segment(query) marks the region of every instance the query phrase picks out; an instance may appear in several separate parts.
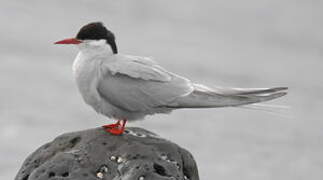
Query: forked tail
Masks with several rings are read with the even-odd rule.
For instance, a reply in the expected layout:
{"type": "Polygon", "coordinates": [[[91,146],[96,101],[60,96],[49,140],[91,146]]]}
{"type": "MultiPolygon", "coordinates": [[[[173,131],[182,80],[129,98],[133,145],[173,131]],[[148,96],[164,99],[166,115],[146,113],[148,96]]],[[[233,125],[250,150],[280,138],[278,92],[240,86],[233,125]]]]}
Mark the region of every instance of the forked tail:
{"type": "Polygon", "coordinates": [[[281,97],[287,94],[287,87],[263,88],[225,88],[227,89],[220,88],[212,89],[202,85],[194,84],[195,90],[190,94],[186,96],[176,99],[175,103],[169,106],[175,108],[205,108],[228,107],[232,107],[239,106],[267,101],[281,97]]]}

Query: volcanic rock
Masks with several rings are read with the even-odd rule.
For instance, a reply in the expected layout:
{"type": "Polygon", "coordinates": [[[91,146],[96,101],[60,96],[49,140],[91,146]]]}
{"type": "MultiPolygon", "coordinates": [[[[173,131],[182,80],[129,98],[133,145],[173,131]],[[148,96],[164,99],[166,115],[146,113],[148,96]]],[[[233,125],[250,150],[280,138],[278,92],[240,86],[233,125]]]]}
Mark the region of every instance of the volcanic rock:
{"type": "Polygon", "coordinates": [[[26,159],[14,180],[188,180],[199,180],[197,167],[193,157],[188,151],[173,143],[160,137],[154,133],[148,131],[144,129],[132,127],[127,129],[123,135],[117,136],[109,134],[102,128],[98,128],[63,134],[52,141],[42,146],[33,153],[26,159]]]}

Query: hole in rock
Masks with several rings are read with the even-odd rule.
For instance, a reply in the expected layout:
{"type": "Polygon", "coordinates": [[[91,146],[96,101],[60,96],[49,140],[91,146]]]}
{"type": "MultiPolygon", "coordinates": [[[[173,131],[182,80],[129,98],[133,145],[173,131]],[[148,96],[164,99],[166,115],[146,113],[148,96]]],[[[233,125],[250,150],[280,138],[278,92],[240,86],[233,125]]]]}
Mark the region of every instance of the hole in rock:
{"type": "Polygon", "coordinates": [[[81,139],[81,137],[74,137],[74,138],[70,140],[70,142],[74,147],[81,139]]]}
{"type": "Polygon", "coordinates": [[[48,177],[50,178],[55,176],[56,174],[53,172],[49,172],[48,177]]]}
{"type": "Polygon", "coordinates": [[[167,176],[166,171],[164,167],[158,164],[154,163],[153,168],[154,168],[156,173],[162,176],[167,176]]]}
{"type": "Polygon", "coordinates": [[[29,178],[29,174],[28,174],[24,176],[22,180],[28,180],[29,178]]]}
{"type": "Polygon", "coordinates": [[[62,177],[68,177],[69,176],[69,172],[64,172],[62,175],[62,177]]]}

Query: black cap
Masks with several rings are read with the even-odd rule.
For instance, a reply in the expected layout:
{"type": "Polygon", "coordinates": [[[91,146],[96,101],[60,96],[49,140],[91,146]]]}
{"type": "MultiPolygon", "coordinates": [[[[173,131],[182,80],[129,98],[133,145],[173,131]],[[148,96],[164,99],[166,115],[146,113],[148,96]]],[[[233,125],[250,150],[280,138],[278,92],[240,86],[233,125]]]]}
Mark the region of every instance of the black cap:
{"type": "Polygon", "coordinates": [[[105,39],[107,43],[111,46],[113,53],[116,54],[118,53],[117,47],[115,42],[115,38],[114,34],[110,31],[100,22],[94,22],[86,25],[81,28],[76,37],[77,39],[84,40],[98,40],[105,39]]]}

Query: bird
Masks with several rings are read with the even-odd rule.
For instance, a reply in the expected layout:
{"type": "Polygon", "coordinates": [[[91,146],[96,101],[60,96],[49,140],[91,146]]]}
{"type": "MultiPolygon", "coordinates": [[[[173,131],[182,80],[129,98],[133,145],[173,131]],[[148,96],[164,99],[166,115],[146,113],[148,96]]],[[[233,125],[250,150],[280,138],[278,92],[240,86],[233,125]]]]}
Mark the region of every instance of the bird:
{"type": "Polygon", "coordinates": [[[89,105],[98,113],[117,121],[115,123],[102,126],[106,131],[114,135],[120,135],[124,132],[127,121],[132,121],[145,118],[145,116],[160,113],[169,113],[173,110],[187,108],[206,108],[235,107],[272,100],[278,98],[287,94],[288,87],[258,88],[211,88],[201,84],[195,83],[184,77],[168,71],[151,58],[147,57],[136,56],[119,53],[114,33],[106,28],[102,22],[92,22],[83,26],[74,38],[68,38],[54,43],[76,45],[79,51],[73,63],[73,72],[79,92],[80,92],[85,103],[89,105]]]}

